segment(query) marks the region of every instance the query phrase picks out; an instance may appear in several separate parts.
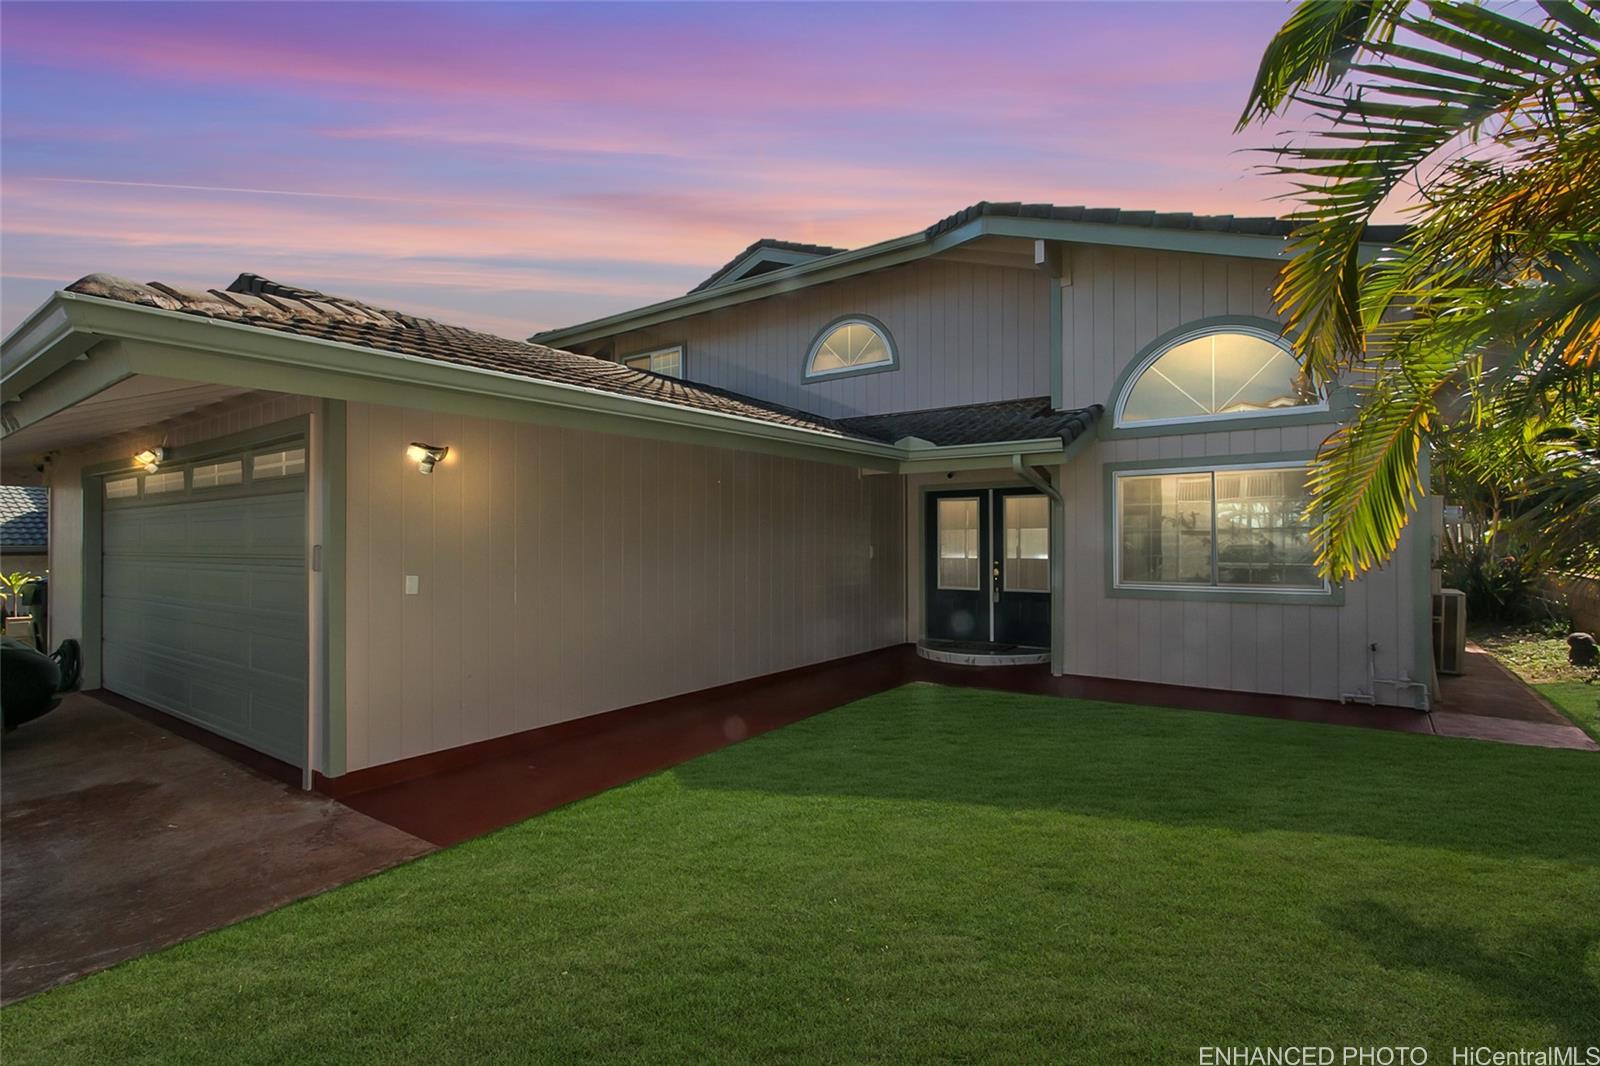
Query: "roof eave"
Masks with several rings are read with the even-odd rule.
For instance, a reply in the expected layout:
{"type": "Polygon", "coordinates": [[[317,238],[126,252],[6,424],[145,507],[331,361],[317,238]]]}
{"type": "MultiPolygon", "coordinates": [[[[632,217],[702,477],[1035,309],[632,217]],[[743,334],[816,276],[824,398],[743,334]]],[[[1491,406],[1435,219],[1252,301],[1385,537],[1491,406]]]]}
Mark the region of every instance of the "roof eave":
{"type": "Polygon", "coordinates": [[[65,319],[66,330],[14,332],[0,352],[5,368],[3,397],[12,411],[22,407],[26,420],[7,419],[6,436],[86,397],[42,386],[94,346],[110,341],[116,346],[89,352],[84,367],[71,370],[91,391],[109,384],[84,372],[100,361],[113,367],[113,377],[143,374],[356,401],[454,409],[494,417],[526,417],[533,408],[562,415],[542,420],[615,432],[651,426],[668,439],[732,437],[813,452],[820,459],[894,470],[904,451],[891,445],[728,413],[706,411],[646,398],[451,363],[70,292],[57,292],[42,310],[41,320],[65,319]],[[10,372],[14,366],[29,369],[26,381],[10,372]]]}
{"type": "MultiPolygon", "coordinates": [[[[532,334],[530,341],[557,347],[579,344],[713,310],[837,280],[934,255],[987,235],[1273,260],[1289,259],[1290,241],[1286,236],[992,215],[981,215],[932,237],[920,232],[747,278],[721,283],[664,301],[582,323],[532,334]]],[[[1360,257],[1367,262],[1391,244],[1364,240],[1360,257]]]]}
{"type": "MultiPolygon", "coordinates": [[[[51,374],[107,360],[118,377],[143,374],[399,406],[430,405],[485,417],[526,418],[531,410],[559,411],[573,417],[536,419],[615,433],[647,427],[655,437],[727,445],[730,438],[806,453],[813,459],[892,473],[914,473],[1004,466],[1012,455],[1026,455],[1034,464],[1061,461],[1072,449],[1058,437],[944,446],[881,443],[576,386],[472,367],[69,292],[57,292],[33,318],[48,322],[64,316],[73,345],[63,345],[59,330],[17,330],[4,341],[3,362],[44,370],[35,382],[49,384],[51,374]],[[89,350],[110,341],[115,348],[89,350]]],[[[7,403],[29,402],[34,385],[13,390],[11,377],[6,378],[7,403]]],[[[37,390],[62,410],[76,401],[46,386],[37,390]]],[[[35,411],[26,424],[33,424],[52,413],[35,411]]]]}

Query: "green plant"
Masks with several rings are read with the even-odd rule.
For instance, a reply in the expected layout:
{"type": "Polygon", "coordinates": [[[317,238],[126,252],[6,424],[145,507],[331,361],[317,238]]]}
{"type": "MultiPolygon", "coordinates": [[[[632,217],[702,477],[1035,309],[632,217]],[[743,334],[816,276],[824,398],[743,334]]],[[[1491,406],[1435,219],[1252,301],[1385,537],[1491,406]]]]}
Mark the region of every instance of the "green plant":
{"type": "Polygon", "coordinates": [[[1556,606],[1543,597],[1541,587],[1542,571],[1528,556],[1495,544],[1482,542],[1447,548],[1439,557],[1443,586],[1465,592],[1467,601],[1467,618],[1475,625],[1518,626],[1533,623],[1560,624],[1556,606]]]}
{"type": "Polygon", "coordinates": [[[30,572],[17,571],[9,573],[0,573],[0,606],[8,615],[14,610],[20,613],[23,593],[34,583],[41,580],[41,576],[30,572]]]}
{"type": "Polygon", "coordinates": [[[1349,382],[1357,393],[1359,414],[1326,441],[1312,474],[1319,564],[1330,576],[1351,577],[1389,558],[1422,488],[1422,449],[1450,427],[1474,434],[1461,471],[1488,487],[1532,551],[1579,568],[1600,561],[1600,404],[1596,400],[1600,347],[1600,21],[1590,0],[1543,3],[1540,22],[1481,4],[1395,0],[1309,0],[1298,6],[1266,51],[1240,127],[1291,111],[1308,116],[1314,128],[1281,142],[1267,171],[1290,180],[1298,207],[1288,216],[1297,224],[1275,297],[1309,376],[1318,383],[1349,382]],[[1373,258],[1362,241],[1374,214],[1399,201],[1412,225],[1405,239],[1373,258]]]}

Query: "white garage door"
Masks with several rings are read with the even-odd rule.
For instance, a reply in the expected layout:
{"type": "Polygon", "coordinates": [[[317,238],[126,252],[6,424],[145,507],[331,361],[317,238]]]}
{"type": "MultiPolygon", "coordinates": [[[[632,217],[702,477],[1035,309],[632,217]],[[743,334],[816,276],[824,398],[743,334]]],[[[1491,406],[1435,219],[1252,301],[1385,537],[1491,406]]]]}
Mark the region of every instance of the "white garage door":
{"type": "Polygon", "coordinates": [[[107,689],[157,708],[300,767],[304,763],[307,696],[307,615],[304,444],[292,442],[144,474],[105,480],[102,585],[102,683],[107,689]]]}

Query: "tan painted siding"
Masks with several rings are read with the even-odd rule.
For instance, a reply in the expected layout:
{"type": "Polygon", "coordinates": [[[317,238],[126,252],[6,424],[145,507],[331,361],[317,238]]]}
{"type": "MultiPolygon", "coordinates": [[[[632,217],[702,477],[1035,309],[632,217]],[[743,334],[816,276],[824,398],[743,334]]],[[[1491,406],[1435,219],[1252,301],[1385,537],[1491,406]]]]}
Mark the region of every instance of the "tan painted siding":
{"type": "MultiPolygon", "coordinates": [[[[50,591],[50,641],[52,648],[68,637],[82,640],[82,601],[84,580],[82,558],[84,540],[82,470],[163,441],[174,447],[195,443],[310,413],[319,401],[298,395],[257,393],[194,414],[62,452],[52,465],[49,475],[51,520],[50,527],[51,586],[50,591]]],[[[84,688],[97,686],[98,676],[85,676],[84,688]]]]}
{"type": "Polygon", "coordinates": [[[1040,271],[925,260],[693,317],[616,337],[615,352],[622,355],[679,342],[687,343],[687,378],[829,416],[880,413],[1049,394],[1049,280],[1040,271]],[[901,365],[895,370],[805,384],[802,364],[817,333],[834,318],[855,313],[869,314],[886,324],[897,346],[901,365]]]}
{"type": "MultiPolygon", "coordinates": [[[[1067,607],[1057,615],[1067,629],[1065,672],[1215,688],[1332,698],[1366,686],[1368,643],[1378,643],[1377,675],[1394,679],[1412,670],[1427,630],[1416,627],[1413,537],[1426,534],[1413,525],[1391,565],[1347,586],[1343,606],[1293,606],[1268,602],[1239,604],[1107,596],[1105,465],[1133,460],[1232,457],[1315,451],[1334,426],[1269,426],[1229,432],[1195,432],[1097,442],[1062,469],[1067,512],[1067,607]]],[[[1111,408],[1116,378],[1144,347],[1165,332],[1205,317],[1242,314],[1272,317],[1271,291],[1277,263],[1136,250],[1086,247],[1073,251],[1071,283],[1063,288],[1064,401],[1069,407],[1101,402],[1111,408]]],[[[1379,689],[1380,699],[1394,699],[1393,690],[1379,689]]]]}
{"type": "Polygon", "coordinates": [[[348,406],[347,769],[356,769],[897,643],[904,640],[901,479],[791,459],[573,430],[352,404],[348,406]],[[407,441],[448,444],[451,456],[429,477],[403,457],[407,441]],[[406,574],[419,576],[420,595],[403,595],[406,574]]]}

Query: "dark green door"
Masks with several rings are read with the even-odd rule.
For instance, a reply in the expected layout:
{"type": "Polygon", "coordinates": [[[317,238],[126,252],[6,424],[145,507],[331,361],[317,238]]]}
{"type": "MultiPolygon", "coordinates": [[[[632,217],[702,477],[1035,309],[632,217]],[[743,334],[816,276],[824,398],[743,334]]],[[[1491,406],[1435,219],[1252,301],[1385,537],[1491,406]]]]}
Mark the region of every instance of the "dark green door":
{"type": "Polygon", "coordinates": [[[925,512],[925,584],[926,634],[930,639],[967,641],[1045,648],[1050,643],[1049,506],[1046,497],[1027,489],[968,489],[928,493],[925,512]]]}

